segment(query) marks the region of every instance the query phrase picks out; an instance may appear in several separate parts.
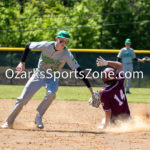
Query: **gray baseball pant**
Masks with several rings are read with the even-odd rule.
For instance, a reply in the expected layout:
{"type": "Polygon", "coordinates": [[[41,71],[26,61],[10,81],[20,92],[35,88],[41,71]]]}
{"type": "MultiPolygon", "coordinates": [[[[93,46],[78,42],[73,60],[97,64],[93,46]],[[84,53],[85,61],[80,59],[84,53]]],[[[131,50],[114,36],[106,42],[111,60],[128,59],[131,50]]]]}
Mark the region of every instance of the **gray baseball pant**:
{"type": "Polygon", "coordinates": [[[123,67],[126,79],[126,92],[130,90],[131,78],[129,78],[129,73],[132,73],[133,71],[133,65],[129,64],[128,65],[124,65],[123,67]]]}
{"type": "Polygon", "coordinates": [[[44,99],[39,105],[37,109],[37,110],[41,116],[42,117],[52,102],[55,98],[55,94],[58,88],[58,80],[53,78],[49,79],[43,79],[39,77],[35,74],[34,73],[27,83],[24,88],[20,97],[18,97],[15,105],[13,109],[6,120],[7,121],[9,125],[13,124],[13,123],[15,119],[18,115],[22,109],[24,105],[26,105],[28,102],[32,97],[41,87],[45,85],[46,91],[46,95],[44,99]]]}

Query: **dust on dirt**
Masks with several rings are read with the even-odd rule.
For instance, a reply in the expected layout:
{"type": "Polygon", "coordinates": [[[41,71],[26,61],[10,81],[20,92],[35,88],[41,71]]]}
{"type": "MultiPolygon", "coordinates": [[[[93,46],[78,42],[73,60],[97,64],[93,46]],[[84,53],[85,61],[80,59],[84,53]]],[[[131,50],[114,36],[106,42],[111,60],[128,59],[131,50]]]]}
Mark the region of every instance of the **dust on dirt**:
{"type": "MultiPolygon", "coordinates": [[[[45,128],[41,130],[36,128],[34,121],[36,113],[36,109],[40,102],[40,101],[31,100],[23,109],[22,111],[16,119],[12,129],[0,129],[0,150],[64,150],[89,150],[87,149],[96,150],[147,150],[150,146],[150,120],[149,116],[150,104],[129,104],[131,112],[132,119],[127,122],[118,122],[117,126],[108,128],[107,130],[101,130],[96,128],[101,124],[101,120],[104,116],[104,113],[102,109],[97,109],[92,107],[86,102],[64,101],[54,101],[44,116],[43,120],[45,128]]],[[[0,100],[0,124],[4,123],[6,118],[15,104],[15,100],[0,100]]]]}
{"type": "Polygon", "coordinates": [[[116,125],[111,127],[106,130],[106,131],[111,132],[121,133],[126,132],[126,133],[129,132],[135,132],[150,131],[150,112],[149,105],[143,104],[134,104],[130,105],[132,106],[131,110],[132,114],[131,118],[129,120],[125,121],[120,121],[122,120],[117,121],[116,125]]]}

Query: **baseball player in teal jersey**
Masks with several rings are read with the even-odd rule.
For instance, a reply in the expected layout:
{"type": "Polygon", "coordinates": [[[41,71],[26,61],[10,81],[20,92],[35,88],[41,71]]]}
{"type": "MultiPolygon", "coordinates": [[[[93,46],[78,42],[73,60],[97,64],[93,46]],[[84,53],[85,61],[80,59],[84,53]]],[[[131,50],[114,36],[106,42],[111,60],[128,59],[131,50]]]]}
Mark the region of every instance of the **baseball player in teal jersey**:
{"type": "Polygon", "coordinates": [[[46,70],[51,69],[51,72],[54,73],[54,71],[60,71],[66,63],[67,63],[72,70],[77,70],[77,73],[80,78],[81,74],[83,78],[82,79],[86,85],[89,89],[92,95],[93,95],[93,90],[89,82],[85,77],[85,76],[78,63],[73,56],[66,46],[67,43],[70,38],[70,36],[68,32],[63,30],[58,33],[56,37],[56,41],[46,42],[48,41],[36,42],[32,42],[27,45],[24,52],[20,62],[16,68],[16,70],[20,72],[20,73],[25,70],[25,61],[29,52],[32,50],[30,49],[35,49],[41,51],[41,55],[39,59],[38,66],[35,73],[32,76],[28,81],[24,88],[20,97],[18,97],[15,105],[13,109],[6,120],[6,122],[0,127],[3,128],[12,128],[13,123],[15,119],[18,115],[22,109],[24,105],[26,105],[28,102],[37,91],[43,86],[45,86],[46,90],[46,95],[42,102],[40,104],[37,109],[37,114],[35,118],[35,123],[38,128],[43,128],[44,126],[43,121],[42,123],[42,118],[44,114],[54,99],[55,97],[58,86],[58,79],[54,79],[54,77],[49,78],[49,74],[46,70]],[[43,72],[44,74],[44,79],[43,76],[43,72]],[[42,71],[42,76],[41,74],[42,71]]]}
{"type": "MultiPolygon", "coordinates": [[[[117,56],[117,60],[120,62],[122,62],[123,66],[124,73],[128,72],[132,72],[133,70],[133,60],[137,61],[138,62],[143,62],[143,60],[138,58],[136,58],[136,54],[135,54],[133,49],[131,47],[130,49],[131,43],[131,39],[127,38],[125,41],[125,47],[121,49],[117,56]]],[[[130,81],[132,81],[128,78],[127,77],[126,84],[126,93],[129,94],[130,92],[130,81]]]]}

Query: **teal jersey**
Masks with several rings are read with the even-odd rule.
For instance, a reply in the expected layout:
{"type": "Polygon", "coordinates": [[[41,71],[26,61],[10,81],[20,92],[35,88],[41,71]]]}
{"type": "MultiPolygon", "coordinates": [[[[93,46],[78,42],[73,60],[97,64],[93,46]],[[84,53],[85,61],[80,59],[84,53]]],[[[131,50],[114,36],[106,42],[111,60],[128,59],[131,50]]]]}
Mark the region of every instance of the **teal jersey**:
{"type": "Polygon", "coordinates": [[[121,58],[123,66],[124,65],[128,65],[133,63],[133,59],[137,57],[136,56],[133,49],[131,48],[127,48],[125,47],[121,49],[117,56],[119,58],[121,58]]]}
{"type": "Polygon", "coordinates": [[[28,47],[31,49],[35,49],[41,51],[41,55],[39,59],[38,66],[38,70],[46,72],[48,70],[46,69],[51,69],[53,73],[53,71],[61,71],[66,62],[72,70],[74,70],[78,68],[79,66],[78,62],[75,59],[72,54],[68,49],[67,47],[64,47],[64,49],[59,51],[56,51],[54,48],[55,41],[47,42],[48,41],[43,41],[41,42],[31,42],[30,46],[28,47]]]}

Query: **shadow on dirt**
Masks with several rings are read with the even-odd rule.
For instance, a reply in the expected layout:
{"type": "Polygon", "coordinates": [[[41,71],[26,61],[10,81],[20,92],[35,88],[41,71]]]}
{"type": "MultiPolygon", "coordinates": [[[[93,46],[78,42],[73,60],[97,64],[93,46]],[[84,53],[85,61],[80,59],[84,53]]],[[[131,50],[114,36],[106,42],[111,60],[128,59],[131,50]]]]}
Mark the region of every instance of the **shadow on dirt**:
{"type": "Polygon", "coordinates": [[[55,133],[53,132],[60,133],[81,133],[94,134],[103,134],[107,133],[102,131],[101,132],[91,131],[78,131],[64,130],[48,130],[34,129],[14,129],[12,130],[17,130],[30,131],[34,131],[32,132],[36,131],[37,133],[37,131],[42,132],[50,132],[55,133]]]}

